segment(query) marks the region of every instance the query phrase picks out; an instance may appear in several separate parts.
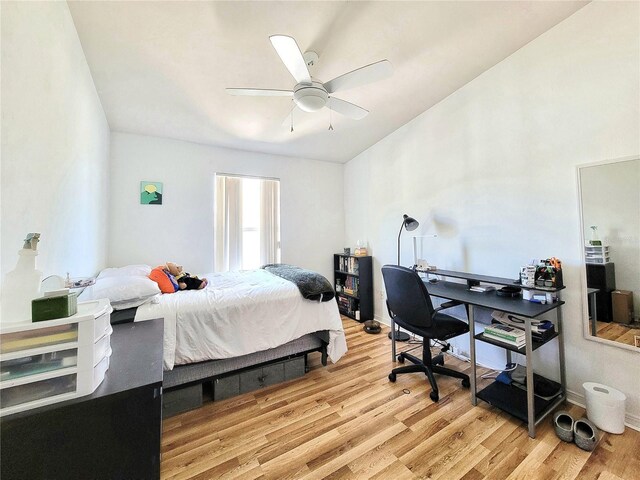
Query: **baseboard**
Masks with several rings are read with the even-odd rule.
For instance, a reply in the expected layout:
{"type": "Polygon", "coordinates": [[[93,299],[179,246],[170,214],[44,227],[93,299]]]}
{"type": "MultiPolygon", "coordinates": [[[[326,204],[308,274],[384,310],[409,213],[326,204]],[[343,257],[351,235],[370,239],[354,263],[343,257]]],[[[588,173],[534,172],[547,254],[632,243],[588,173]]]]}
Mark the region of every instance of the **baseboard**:
{"type": "MultiPolygon", "coordinates": [[[[583,408],[586,408],[586,400],[583,394],[567,390],[567,401],[583,408]]],[[[640,431],[640,416],[627,412],[625,413],[625,424],[626,426],[635,430],[640,431]]],[[[447,352],[462,361],[469,362],[469,358],[461,356],[453,352],[447,352]]],[[[375,319],[381,323],[390,327],[390,323],[387,319],[382,319],[376,316],[375,319]]]]}

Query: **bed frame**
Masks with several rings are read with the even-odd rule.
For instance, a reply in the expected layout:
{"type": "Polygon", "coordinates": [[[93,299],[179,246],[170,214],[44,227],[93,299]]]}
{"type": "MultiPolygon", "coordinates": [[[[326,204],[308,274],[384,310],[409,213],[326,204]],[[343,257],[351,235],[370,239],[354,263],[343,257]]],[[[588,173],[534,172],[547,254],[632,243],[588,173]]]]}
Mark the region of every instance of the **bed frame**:
{"type": "Polygon", "coordinates": [[[233,358],[201,362],[193,364],[177,366],[172,370],[164,372],[163,389],[170,389],[181,386],[212,380],[230,374],[235,374],[254,367],[261,366],[318,351],[322,353],[322,365],[327,366],[327,345],[329,336],[327,330],[306,335],[275,348],[233,358]]]}
{"type": "Polygon", "coordinates": [[[302,337],[275,348],[233,358],[201,362],[193,364],[176,366],[173,370],[163,372],[163,418],[202,406],[203,391],[210,390],[214,400],[221,400],[263,387],[300,377],[307,372],[307,354],[320,351],[322,365],[327,366],[327,347],[329,336],[328,331],[319,331],[302,337]]]}
{"type": "MultiPolygon", "coordinates": [[[[327,366],[327,347],[329,340],[329,331],[320,331],[305,335],[278,347],[242,356],[225,359],[200,362],[192,364],[175,366],[172,370],[163,372],[163,416],[166,417],[202,406],[203,389],[213,388],[213,400],[223,399],[258,388],[293,379],[303,375],[307,370],[307,354],[320,351],[322,365],[327,366]]],[[[135,316],[136,308],[111,312],[111,323],[115,324],[132,322],[135,316]]]]}

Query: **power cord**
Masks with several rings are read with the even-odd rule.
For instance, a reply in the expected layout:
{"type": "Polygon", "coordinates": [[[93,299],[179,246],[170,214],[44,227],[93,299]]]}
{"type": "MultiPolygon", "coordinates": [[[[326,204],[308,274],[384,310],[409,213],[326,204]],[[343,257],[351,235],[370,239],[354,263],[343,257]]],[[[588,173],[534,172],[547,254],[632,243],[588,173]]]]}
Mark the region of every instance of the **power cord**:
{"type": "Polygon", "coordinates": [[[492,371],[484,374],[480,377],[483,379],[495,379],[499,375],[502,373],[513,372],[511,371],[517,370],[516,369],[518,365],[517,363],[510,363],[505,366],[505,369],[501,370],[492,369],[492,371]]]}

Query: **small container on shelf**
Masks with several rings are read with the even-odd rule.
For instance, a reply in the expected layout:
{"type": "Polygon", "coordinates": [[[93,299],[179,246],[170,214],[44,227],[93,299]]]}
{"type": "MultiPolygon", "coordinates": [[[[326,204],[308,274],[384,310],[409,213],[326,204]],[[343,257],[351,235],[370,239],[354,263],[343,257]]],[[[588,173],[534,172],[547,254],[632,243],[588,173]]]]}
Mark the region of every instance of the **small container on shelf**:
{"type": "Polygon", "coordinates": [[[601,264],[608,263],[612,260],[610,259],[609,246],[607,245],[585,245],[585,262],[592,264],[601,264]]]}

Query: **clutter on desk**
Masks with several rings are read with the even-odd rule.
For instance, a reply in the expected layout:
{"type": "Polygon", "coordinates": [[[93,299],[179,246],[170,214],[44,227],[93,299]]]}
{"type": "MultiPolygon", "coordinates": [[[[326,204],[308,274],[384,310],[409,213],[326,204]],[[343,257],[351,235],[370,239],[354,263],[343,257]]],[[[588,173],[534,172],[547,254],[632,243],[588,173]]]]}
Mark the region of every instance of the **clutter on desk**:
{"type": "Polygon", "coordinates": [[[524,287],[563,288],[562,267],[562,263],[557,257],[552,257],[547,259],[538,261],[533,260],[527,265],[521,267],[519,272],[520,284],[524,287]]]}
{"type": "Polygon", "coordinates": [[[518,287],[510,286],[505,286],[495,291],[497,295],[503,297],[511,298],[515,298],[519,297],[522,293],[522,289],[518,287]]]}
{"type": "MultiPolygon", "coordinates": [[[[531,328],[531,333],[533,341],[545,341],[554,335],[555,329],[553,322],[546,320],[539,321],[535,320],[530,320],[531,328]]],[[[499,311],[492,311],[492,323],[504,325],[521,330],[524,336],[525,320],[514,315],[499,311]]]]}
{"type": "Polygon", "coordinates": [[[486,293],[491,292],[496,290],[496,286],[486,285],[474,285],[470,287],[469,286],[469,290],[475,292],[482,293],[486,293]]]}
{"type": "Polygon", "coordinates": [[[71,278],[68,271],[65,280],[65,287],[70,289],[83,288],[90,286],[95,284],[96,280],[94,277],[71,278]]]}

